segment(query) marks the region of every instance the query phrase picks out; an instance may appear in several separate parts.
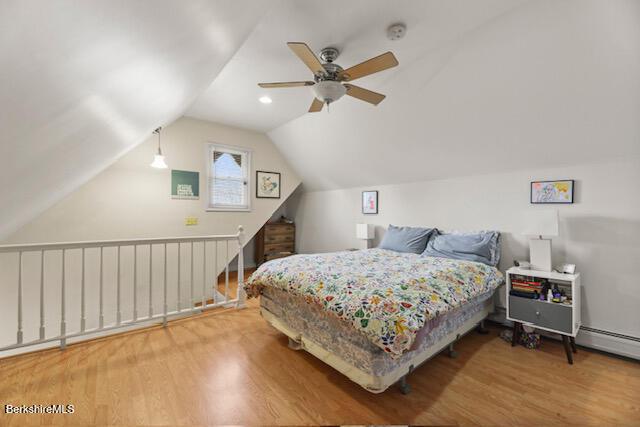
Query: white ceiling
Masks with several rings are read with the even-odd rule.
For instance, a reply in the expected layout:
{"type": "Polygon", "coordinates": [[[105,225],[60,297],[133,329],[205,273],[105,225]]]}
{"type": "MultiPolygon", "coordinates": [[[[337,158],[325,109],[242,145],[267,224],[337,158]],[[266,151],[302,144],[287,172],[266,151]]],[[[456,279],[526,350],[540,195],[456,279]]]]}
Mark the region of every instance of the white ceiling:
{"type": "Polygon", "coordinates": [[[35,216],[86,181],[147,137],[155,127],[167,124],[176,119],[211,82],[246,38],[269,5],[262,1],[182,0],[112,0],[70,1],[2,0],[0,4],[0,208],[0,239],[35,216]]]}
{"type": "MultiPolygon", "coordinates": [[[[193,117],[264,131],[270,130],[305,114],[313,99],[311,88],[263,89],[257,86],[257,82],[312,80],[312,73],[286,46],[287,41],[304,41],[317,53],[326,46],[338,47],[341,53],[336,62],[345,68],[392,49],[400,63],[399,68],[363,78],[354,83],[375,91],[395,75],[412,66],[428,52],[456,39],[468,31],[521,4],[524,0],[424,0],[420,1],[412,0],[333,0],[313,1],[285,0],[274,4],[220,74],[188,110],[186,114],[193,117]],[[408,25],[407,37],[397,43],[386,39],[386,28],[394,22],[402,22],[408,25]],[[274,99],[271,105],[263,105],[257,101],[264,94],[274,99]]],[[[345,96],[341,102],[346,104],[360,102],[345,96]]]]}
{"type": "MultiPolygon", "coordinates": [[[[483,174],[525,168],[529,169],[593,162],[629,156],[640,156],[640,4],[634,0],[601,1],[597,0],[552,0],[525,2],[417,2],[403,5],[389,21],[400,19],[408,21],[408,36],[395,44],[385,41],[379,30],[384,27],[382,19],[363,33],[356,32],[344,43],[347,52],[355,52],[360,59],[392,47],[401,65],[370,80],[364,78],[356,83],[389,95],[377,108],[348,98],[332,105],[331,113],[304,114],[268,132],[270,137],[299,174],[307,190],[330,189],[430,180],[463,175],[483,174]]],[[[271,62],[263,66],[265,81],[282,75],[281,64],[271,62]]],[[[289,112],[294,117],[293,100],[275,98],[270,108],[289,112]]],[[[268,121],[252,112],[246,119],[247,123],[269,127],[268,121]]],[[[254,109],[247,98],[248,111],[254,109]]],[[[281,77],[295,77],[292,72],[281,77]]],[[[323,41],[312,44],[322,47],[323,41]]]]}
{"type": "Polygon", "coordinates": [[[395,0],[264,1],[260,0],[110,0],[74,1],[0,0],[0,239],[75,189],[144,139],[158,126],[167,124],[184,113],[200,118],[266,131],[299,174],[307,189],[325,189],[416,181],[505,170],[578,163],[640,154],[640,3],[636,0],[395,0]],[[378,108],[346,96],[332,106],[330,113],[306,114],[312,98],[309,88],[262,90],[257,82],[309,79],[311,74],[286,46],[286,41],[304,41],[317,51],[326,46],[337,46],[342,52],[337,62],[345,68],[391,49],[400,61],[399,67],[357,80],[356,84],[388,95],[378,108]],[[401,20],[409,29],[404,39],[393,43],[384,37],[387,25],[401,20]],[[258,98],[266,93],[274,99],[271,105],[259,104],[258,98]]]}

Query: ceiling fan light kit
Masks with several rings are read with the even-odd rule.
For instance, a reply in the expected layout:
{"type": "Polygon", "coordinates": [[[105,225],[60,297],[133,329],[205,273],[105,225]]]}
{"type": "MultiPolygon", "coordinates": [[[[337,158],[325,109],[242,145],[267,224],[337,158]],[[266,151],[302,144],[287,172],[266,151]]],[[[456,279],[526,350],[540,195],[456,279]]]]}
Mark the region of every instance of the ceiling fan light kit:
{"type": "MultiPolygon", "coordinates": [[[[334,62],[340,53],[336,47],[328,47],[321,50],[319,59],[305,43],[297,42],[286,43],[293,52],[313,73],[313,81],[278,82],[272,83],[258,83],[261,88],[282,88],[311,86],[315,96],[308,112],[320,112],[324,105],[328,106],[345,95],[351,96],[377,106],[386,96],[348,83],[362,77],[372,74],[397,66],[398,62],[392,52],[388,52],[351,67],[346,70],[334,62]]],[[[402,25],[402,29],[395,31],[402,34],[397,38],[403,37],[406,28],[401,24],[396,25],[402,25]]],[[[394,26],[388,28],[389,33],[394,26]]]]}

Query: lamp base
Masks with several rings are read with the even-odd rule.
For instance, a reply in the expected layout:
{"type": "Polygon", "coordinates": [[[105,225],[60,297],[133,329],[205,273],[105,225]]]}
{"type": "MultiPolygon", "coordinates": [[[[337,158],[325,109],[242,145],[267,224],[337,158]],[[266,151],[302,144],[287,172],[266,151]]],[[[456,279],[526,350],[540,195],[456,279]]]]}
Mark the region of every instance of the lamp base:
{"type": "Polygon", "coordinates": [[[361,249],[368,249],[372,247],[372,239],[359,239],[359,243],[358,248],[361,249]]]}
{"type": "Polygon", "coordinates": [[[530,247],[530,261],[532,270],[552,272],[551,247],[551,239],[532,239],[529,241],[530,247]]]}

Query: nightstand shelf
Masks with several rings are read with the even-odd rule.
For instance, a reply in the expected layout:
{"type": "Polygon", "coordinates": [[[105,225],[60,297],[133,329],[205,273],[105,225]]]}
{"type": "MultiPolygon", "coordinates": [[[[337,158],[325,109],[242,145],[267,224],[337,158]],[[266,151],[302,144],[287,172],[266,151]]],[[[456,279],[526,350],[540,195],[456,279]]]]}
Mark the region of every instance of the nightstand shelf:
{"type": "Polygon", "coordinates": [[[514,322],[513,344],[514,346],[523,324],[561,335],[569,364],[573,364],[573,358],[572,353],[576,353],[575,338],[581,325],[580,312],[580,275],[529,270],[513,267],[507,271],[506,301],[507,319],[514,322]],[[517,292],[519,288],[527,288],[527,283],[531,283],[531,289],[539,285],[555,287],[564,290],[565,295],[572,300],[570,304],[545,301],[511,294],[512,289],[517,292]]]}

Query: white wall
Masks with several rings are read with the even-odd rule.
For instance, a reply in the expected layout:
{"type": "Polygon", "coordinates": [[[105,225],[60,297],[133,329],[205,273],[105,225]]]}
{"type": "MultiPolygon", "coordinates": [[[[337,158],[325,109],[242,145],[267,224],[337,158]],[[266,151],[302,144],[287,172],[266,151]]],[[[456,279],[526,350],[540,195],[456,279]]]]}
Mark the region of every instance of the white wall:
{"type": "Polygon", "coordinates": [[[558,206],[560,214],[560,236],[553,239],[553,265],[565,262],[575,263],[582,275],[583,293],[582,319],[585,326],[640,337],[640,282],[637,271],[640,254],[640,192],[637,187],[640,180],[640,157],[611,162],[559,168],[494,174],[425,182],[314,192],[296,192],[287,210],[296,220],[299,252],[333,251],[358,246],[355,236],[355,223],[364,222],[376,224],[376,244],[380,241],[387,224],[423,226],[468,230],[493,229],[502,231],[502,271],[511,266],[514,259],[528,259],[527,238],[519,234],[524,211],[550,208],[546,205],[530,205],[529,200],[529,184],[531,180],[576,179],[575,204],[558,206]],[[360,199],[362,190],[379,190],[379,215],[361,215],[360,199]]]}
{"type": "MultiPolygon", "coordinates": [[[[301,182],[265,134],[183,117],[162,130],[162,146],[169,166],[168,170],[156,170],[149,166],[157,146],[157,139],[153,136],[90,181],[5,240],[2,244],[99,240],[236,234],[238,225],[244,225],[247,242],[275,212],[301,182]],[[282,174],[282,199],[256,199],[254,186],[250,191],[252,202],[252,212],[206,212],[206,145],[208,141],[252,149],[251,180],[255,179],[255,170],[277,171],[282,174]],[[200,172],[200,200],[173,200],[170,196],[170,168],[200,172]],[[184,226],[186,216],[199,217],[199,226],[184,226]]],[[[0,253],[0,346],[14,342],[17,322],[17,255],[0,253]]],[[[39,254],[24,256],[25,341],[36,338],[38,322],[39,280],[39,254]]],[[[60,252],[50,252],[45,261],[45,284],[47,336],[55,336],[59,330],[60,296],[60,252]]],[[[80,251],[69,251],[67,259],[67,303],[69,330],[74,331],[79,327],[80,251]]],[[[97,327],[98,251],[90,250],[86,252],[87,286],[87,328],[97,327]]],[[[107,324],[115,319],[116,259],[114,249],[105,250],[105,311],[107,324]]],[[[132,250],[124,247],[121,254],[123,319],[130,319],[133,312],[132,299],[133,291],[132,250]]],[[[143,316],[148,306],[148,247],[140,247],[137,262],[144,267],[138,271],[139,310],[143,316]]],[[[158,245],[154,250],[154,288],[152,304],[156,313],[162,310],[162,280],[163,250],[158,245]]],[[[169,310],[175,309],[177,298],[177,251],[175,246],[168,249],[169,310]]],[[[190,283],[189,245],[182,245],[180,285],[183,308],[187,307],[190,283]]],[[[202,246],[194,245],[195,271],[194,275],[196,299],[202,294],[202,246]]],[[[207,289],[211,292],[215,278],[212,249],[208,249],[207,289]]],[[[220,244],[216,262],[218,273],[224,268],[224,246],[220,244]]],[[[237,244],[231,243],[228,260],[237,254],[237,244]]],[[[250,266],[254,254],[246,250],[250,266]]]]}

